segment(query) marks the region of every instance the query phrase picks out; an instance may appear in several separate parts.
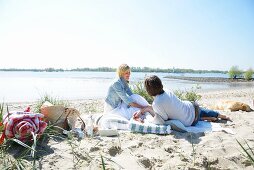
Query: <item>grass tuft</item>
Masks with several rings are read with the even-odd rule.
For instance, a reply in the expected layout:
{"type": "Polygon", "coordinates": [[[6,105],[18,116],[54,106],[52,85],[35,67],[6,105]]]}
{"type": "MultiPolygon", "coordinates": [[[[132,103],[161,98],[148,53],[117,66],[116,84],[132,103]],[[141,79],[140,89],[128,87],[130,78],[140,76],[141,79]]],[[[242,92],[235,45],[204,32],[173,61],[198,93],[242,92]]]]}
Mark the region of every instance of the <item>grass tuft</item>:
{"type": "Polygon", "coordinates": [[[247,147],[246,147],[236,139],[237,142],[240,146],[244,152],[245,153],[245,157],[249,160],[252,165],[254,166],[254,153],[252,149],[246,141],[247,140],[244,140],[247,147]]]}
{"type": "Polygon", "coordinates": [[[101,156],[102,168],[104,170],[106,170],[105,164],[102,154],[101,156]]]}
{"type": "Polygon", "coordinates": [[[34,110],[35,113],[40,113],[40,109],[44,102],[45,103],[47,101],[54,105],[62,105],[66,107],[70,105],[69,104],[67,101],[61,100],[55,97],[53,97],[47,94],[46,94],[43,96],[36,102],[34,110]]]}
{"type": "Polygon", "coordinates": [[[187,91],[189,90],[182,91],[184,90],[175,90],[174,93],[178,98],[182,100],[186,100],[194,102],[200,100],[202,96],[198,94],[197,95],[197,90],[201,88],[201,87],[197,85],[196,87],[192,87],[191,90],[187,91]]]}
{"type": "Polygon", "coordinates": [[[143,82],[137,82],[137,83],[131,86],[131,88],[132,92],[141,96],[145,98],[150,105],[153,101],[153,98],[149,95],[145,89],[143,82]]]}

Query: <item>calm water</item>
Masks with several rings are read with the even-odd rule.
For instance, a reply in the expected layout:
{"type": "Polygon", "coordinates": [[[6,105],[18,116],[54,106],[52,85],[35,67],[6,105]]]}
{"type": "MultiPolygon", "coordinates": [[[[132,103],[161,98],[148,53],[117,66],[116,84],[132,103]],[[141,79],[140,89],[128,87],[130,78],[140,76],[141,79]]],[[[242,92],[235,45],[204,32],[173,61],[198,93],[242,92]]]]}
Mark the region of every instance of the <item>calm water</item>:
{"type": "MultiPolygon", "coordinates": [[[[14,102],[35,101],[46,94],[48,94],[53,97],[56,97],[60,99],[87,99],[102,98],[106,95],[107,89],[110,84],[117,74],[114,72],[0,72],[0,101],[9,102],[14,102]]],[[[179,80],[175,80],[162,78],[170,74],[166,73],[138,73],[132,72],[131,76],[131,80],[130,85],[138,81],[142,81],[146,75],[157,74],[162,80],[165,88],[174,90],[179,89],[188,89],[196,85],[198,83],[189,81],[179,80]]],[[[213,84],[209,83],[203,83],[199,84],[203,90],[210,89],[227,88],[233,85],[225,83],[213,84]]],[[[190,76],[223,77],[228,77],[224,74],[180,74],[180,76],[190,76]]]]}

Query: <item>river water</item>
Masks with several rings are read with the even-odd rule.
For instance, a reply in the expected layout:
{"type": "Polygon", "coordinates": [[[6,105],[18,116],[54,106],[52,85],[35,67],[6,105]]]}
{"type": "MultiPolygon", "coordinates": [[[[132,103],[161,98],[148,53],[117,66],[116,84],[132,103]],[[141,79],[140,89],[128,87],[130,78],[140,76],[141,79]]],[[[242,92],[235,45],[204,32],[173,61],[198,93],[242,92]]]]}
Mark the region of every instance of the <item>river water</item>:
{"type": "MultiPolygon", "coordinates": [[[[48,94],[53,97],[66,100],[85,99],[92,99],[101,98],[105,97],[108,88],[111,83],[116,76],[116,72],[24,72],[20,71],[16,72],[6,72],[2,71],[0,74],[0,101],[7,102],[16,102],[35,101],[46,94],[48,94]]],[[[132,85],[137,82],[144,80],[145,76],[153,74],[159,76],[162,80],[165,88],[173,90],[187,90],[197,85],[197,82],[164,78],[165,76],[172,75],[184,76],[207,77],[227,77],[227,74],[180,74],[158,73],[142,73],[132,72],[130,85],[132,85]]],[[[229,83],[198,83],[202,90],[222,89],[229,88],[237,86],[229,83]]]]}

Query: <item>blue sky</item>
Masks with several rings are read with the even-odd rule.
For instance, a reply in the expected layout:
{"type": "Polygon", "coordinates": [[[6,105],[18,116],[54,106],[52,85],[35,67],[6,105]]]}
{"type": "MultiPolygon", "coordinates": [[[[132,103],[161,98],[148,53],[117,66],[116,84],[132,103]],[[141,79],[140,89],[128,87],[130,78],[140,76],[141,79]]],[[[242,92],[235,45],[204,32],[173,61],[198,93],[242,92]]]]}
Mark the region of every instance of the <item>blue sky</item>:
{"type": "Polygon", "coordinates": [[[95,67],[107,66],[116,67],[123,62],[135,67],[183,68],[215,70],[228,70],[231,66],[237,65],[242,71],[254,66],[254,0],[248,0],[163,0],[128,0],[124,1],[114,0],[92,0],[88,1],[82,0],[45,0],[41,1],[33,0],[21,0],[17,1],[7,0],[0,0],[0,68],[45,68],[49,67],[60,68],[95,67]]]}

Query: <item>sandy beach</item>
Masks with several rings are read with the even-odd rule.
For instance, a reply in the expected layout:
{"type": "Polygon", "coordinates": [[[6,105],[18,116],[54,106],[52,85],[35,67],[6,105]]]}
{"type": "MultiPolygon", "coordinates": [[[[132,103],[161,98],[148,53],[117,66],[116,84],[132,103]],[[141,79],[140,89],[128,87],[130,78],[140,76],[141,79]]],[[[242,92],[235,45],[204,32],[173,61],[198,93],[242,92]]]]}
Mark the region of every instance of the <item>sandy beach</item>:
{"type": "MultiPolygon", "coordinates": [[[[104,159],[106,169],[193,169],[254,169],[253,165],[248,161],[236,140],[238,140],[245,145],[245,140],[253,149],[254,145],[254,112],[235,111],[237,112],[219,111],[224,114],[230,116],[233,122],[229,122],[221,121],[217,122],[223,127],[229,128],[237,134],[232,135],[222,131],[216,132],[200,133],[196,134],[188,133],[183,133],[174,131],[168,135],[143,134],[120,131],[118,137],[104,137],[96,136],[92,138],[86,137],[79,141],[76,139],[69,139],[63,136],[61,138],[55,137],[51,137],[38,143],[37,150],[37,169],[102,169],[102,164],[101,155],[104,159]]],[[[220,101],[229,100],[240,101],[250,105],[253,109],[254,87],[239,89],[234,89],[211,91],[203,91],[199,93],[202,97],[199,102],[202,106],[211,107],[220,101]]],[[[69,101],[70,106],[78,109],[82,114],[99,113],[103,111],[103,99],[97,99],[95,100],[85,100],[69,101]]],[[[22,110],[29,105],[34,106],[34,103],[9,103],[9,110],[22,110]]],[[[20,147],[10,149],[9,154],[16,155],[19,151],[20,147]]]]}

